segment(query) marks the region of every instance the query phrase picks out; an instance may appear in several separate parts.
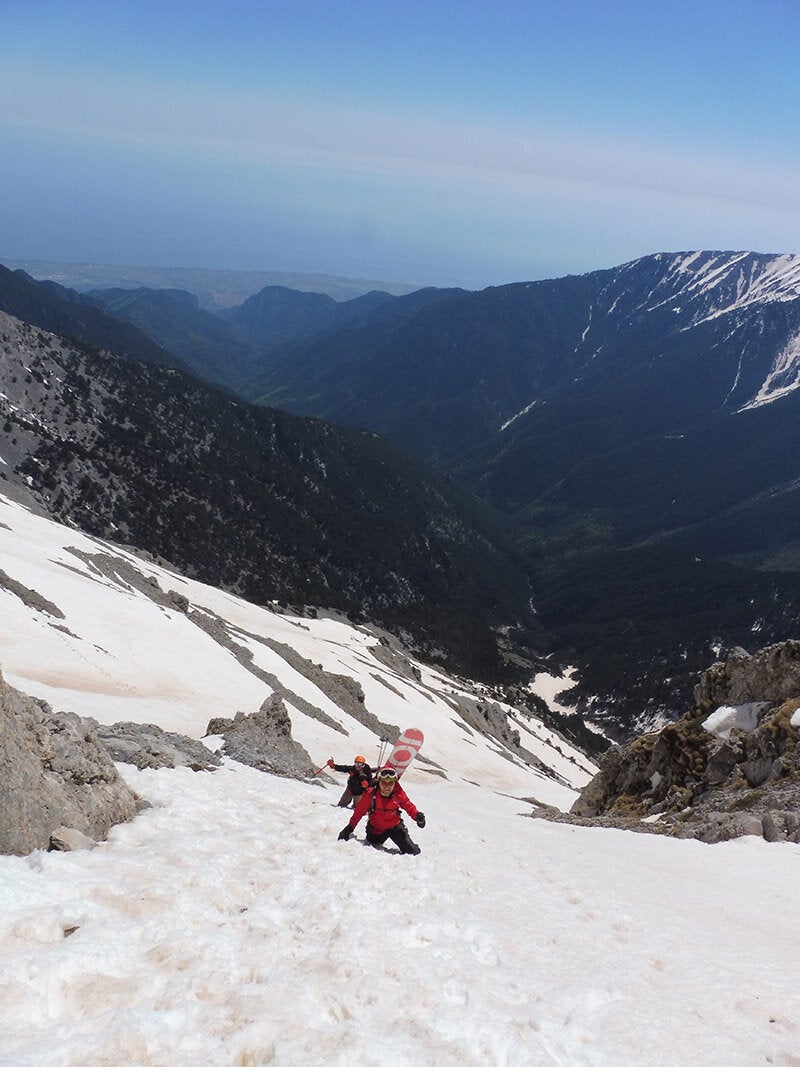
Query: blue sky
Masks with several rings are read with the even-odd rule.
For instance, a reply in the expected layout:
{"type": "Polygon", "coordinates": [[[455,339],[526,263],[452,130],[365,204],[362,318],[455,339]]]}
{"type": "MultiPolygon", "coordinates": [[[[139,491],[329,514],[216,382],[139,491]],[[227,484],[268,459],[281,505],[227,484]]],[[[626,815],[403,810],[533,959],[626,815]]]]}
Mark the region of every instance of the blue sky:
{"type": "Polygon", "coordinates": [[[708,248],[800,252],[800,79],[797,74],[800,4],[793,0],[484,0],[325,0],[193,2],[183,0],[0,0],[0,259],[52,259],[147,265],[310,271],[346,276],[470,288],[589,271],[653,252],[708,248]]]}

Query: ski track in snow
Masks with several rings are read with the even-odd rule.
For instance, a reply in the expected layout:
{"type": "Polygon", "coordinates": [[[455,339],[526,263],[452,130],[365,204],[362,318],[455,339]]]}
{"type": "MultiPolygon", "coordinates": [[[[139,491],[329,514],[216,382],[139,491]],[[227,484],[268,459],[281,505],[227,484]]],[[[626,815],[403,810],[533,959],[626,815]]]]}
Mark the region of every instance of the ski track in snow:
{"type": "Polygon", "coordinates": [[[797,1064],[800,1006],[796,988],[798,940],[793,899],[800,849],[747,840],[711,847],[649,836],[555,825],[519,817],[525,806],[490,790],[406,779],[408,793],[429,818],[426,829],[411,828],[424,851],[416,858],[370,849],[359,840],[335,840],[348,814],[331,806],[340,790],[279,779],[228,763],[214,774],[122,768],[126,777],[154,806],[91,853],[37,853],[28,858],[3,858],[0,868],[0,1063],[22,1067],[139,1064],[273,1064],[529,1065],[797,1064]]]}

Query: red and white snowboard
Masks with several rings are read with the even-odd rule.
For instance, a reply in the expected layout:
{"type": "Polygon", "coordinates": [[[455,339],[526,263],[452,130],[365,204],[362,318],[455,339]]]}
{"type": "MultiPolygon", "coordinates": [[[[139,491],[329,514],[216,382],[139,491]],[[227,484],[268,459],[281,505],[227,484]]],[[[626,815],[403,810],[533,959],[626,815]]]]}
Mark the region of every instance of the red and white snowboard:
{"type": "Polygon", "coordinates": [[[423,743],[424,737],[422,731],[413,727],[404,731],[398,738],[388,757],[383,763],[383,767],[390,767],[394,769],[399,779],[418,753],[423,743]]]}

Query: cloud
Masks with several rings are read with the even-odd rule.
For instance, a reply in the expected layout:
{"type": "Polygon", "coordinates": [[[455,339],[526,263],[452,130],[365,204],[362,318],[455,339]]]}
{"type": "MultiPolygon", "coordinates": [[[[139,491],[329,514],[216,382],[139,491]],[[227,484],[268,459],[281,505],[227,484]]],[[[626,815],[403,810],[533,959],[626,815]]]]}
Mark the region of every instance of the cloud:
{"type": "Polygon", "coordinates": [[[451,120],[317,101],[226,93],[200,86],[191,91],[167,85],[115,82],[55,72],[34,81],[8,66],[0,82],[6,123],[59,138],[106,143],[119,148],[224,162],[227,167],[281,168],[329,179],[358,176],[367,182],[425,182],[428,188],[454,192],[470,189],[511,196],[520,201],[599,201],[618,204],[627,197],[733,203],[751,207],[796,211],[796,170],[755,164],[750,160],[712,155],[696,144],[664,145],[646,141],[603,138],[583,130],[527,126],[503,129],[492,123],[475,123],[456,115],[451,120]]]}

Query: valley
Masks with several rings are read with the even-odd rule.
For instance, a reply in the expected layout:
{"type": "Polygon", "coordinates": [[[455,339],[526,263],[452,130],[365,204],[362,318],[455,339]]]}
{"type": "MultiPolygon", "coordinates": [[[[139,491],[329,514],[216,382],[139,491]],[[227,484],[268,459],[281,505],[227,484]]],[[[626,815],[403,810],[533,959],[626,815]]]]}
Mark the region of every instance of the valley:
{"type": "MultiPolygon", "coordinates": [[[[782,640],[800,625],[797,508],[800,454],[795,338],[800,332],[798,257],[696,251],[653,256],[587,275],[482,290],[426,289],[399,295],[374,290],[345,300],[271,284],[239,304],[213,312],[201,307],[199,293],[153,288],[95,290],[81,294],[7,270],[0,277],[3,309],[54,331],[152,365],[129,379],[93,444],[107,470],[80,455],[44,435],[19,470],[57,513],[99,534],[130,542],[251,596],[318,604],[388,624],[427,654],[512,686],[545,661],[555,670],[578,667],[569,700],[579,716],[617,737],[685,711],[694,679],[718,649],[782,640]],[[348,547],[350,531],[383,507],[372,572],[398,551],[405,560],[382,592],[371,596],[352,574],[365,568],[348,547]],[[271,511],[250,513],[252,493],[277,484],[277,468],[252,465],[263,435],[287,443],[271,511]],[[224,469],[196,477],[213,456],[232,455],[231,449],[252,453],[234,461],[233,485],[248,468],[246,489],[223,490],[224,469]],[[432,545],[455,520],[439,510],[438,497],[468,516],[475,534],[447,533],[446,562],[432,545]],[[160,493],[149,502],[127,459],[133,453],[160,493]],[[181,369],[223,390],[202,400],[181,369]],[[263,553],[256,539],[278,537],[256,576],[244,577],[263,553]],[[270,530],[292,511],[292,548],[270,530]],[[181,538],[187,521],[212,525],[201,541],[181,538]],[[107,435],[125,408],[135,428],[107,435]],[[389,500],[412,499],[427,479],[417,505],[393,511],[389,500]],[[401,513],[409,537],[386,538],[401,513]],[[386,478],[387,463],[400,466],[405,484],[386,478]],[[226,507],[245,509],[227,528],[222,519],[226,507]],[[196,444],[169,446],[177,430],[196,444]],[[163,379],[157,363],[180,369],[163,379]],[[177,496],[166,488],[176,477],[183,484],[177,496]],[[651,690],[643,710],[641,686],[651,690]]],[[[53,415],[41,409],[36,418],[52,425],[53,415]]]]}

